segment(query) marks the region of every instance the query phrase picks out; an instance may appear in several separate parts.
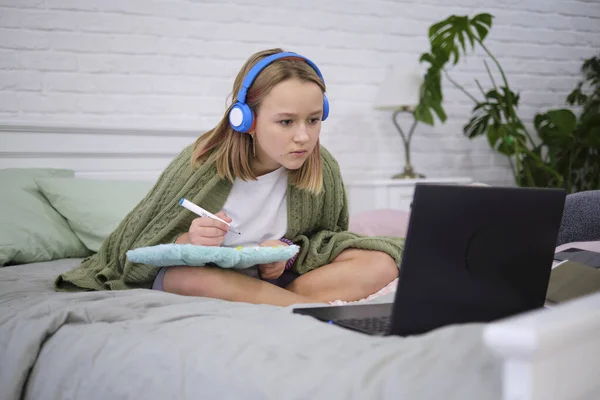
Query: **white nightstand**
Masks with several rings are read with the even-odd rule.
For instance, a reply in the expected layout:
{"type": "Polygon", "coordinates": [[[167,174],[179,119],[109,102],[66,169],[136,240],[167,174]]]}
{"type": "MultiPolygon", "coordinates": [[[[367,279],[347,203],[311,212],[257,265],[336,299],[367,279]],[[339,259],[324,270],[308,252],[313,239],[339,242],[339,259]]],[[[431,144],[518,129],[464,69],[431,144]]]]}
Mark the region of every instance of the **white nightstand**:
{"type": "Polygon", "coordinates": [[[473,182],[472,178],[464,177],[456,177],[454,178],[435,178],[374,180],[370,181],[366,180],[351,180],[345,183],[348,197],[350,214],[351,216],[359,213],[376,209],[395,209],[408,211],[413,197],[414,189],[416,183],[469,184],[473,182]]]}

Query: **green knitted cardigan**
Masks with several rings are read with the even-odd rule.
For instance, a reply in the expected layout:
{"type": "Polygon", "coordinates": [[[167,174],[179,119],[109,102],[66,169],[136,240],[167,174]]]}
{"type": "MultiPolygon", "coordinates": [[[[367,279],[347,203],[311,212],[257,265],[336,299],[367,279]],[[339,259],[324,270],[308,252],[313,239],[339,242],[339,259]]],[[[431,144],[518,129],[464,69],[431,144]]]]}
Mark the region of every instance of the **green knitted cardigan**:
{"type": "MultiPolygon", "coordinates": [[[[198,169],[191,166],[192,144],[183,150],[163,172],[151,190],[104,241],[97,253],[83,260],[79,266],[58,276],[55,281],[56,291],[111,290],[150,288],[158,272],[158,268],[126,260],[126,252],[131,249],[174,242],[179,235],[187,231],[195,215],[177,204],[183,196],[213,213],[218,212],[224,205],[233,183],[218,176],[215,163],[203,163],[198,169]]],[[[393,257],[399,266],[404,243],[402,238],[361,236],[347,231],[349,220],[347,198],[338,163],[325,148],[321,147],[323,171],[323,190],[317,196],[288,183],[287,198],[288,224],[286,237],[301,247],[293,268],[297,273],[302,274],[329,263],[346,248],[354,248],[383,251],[393,257]]]]}

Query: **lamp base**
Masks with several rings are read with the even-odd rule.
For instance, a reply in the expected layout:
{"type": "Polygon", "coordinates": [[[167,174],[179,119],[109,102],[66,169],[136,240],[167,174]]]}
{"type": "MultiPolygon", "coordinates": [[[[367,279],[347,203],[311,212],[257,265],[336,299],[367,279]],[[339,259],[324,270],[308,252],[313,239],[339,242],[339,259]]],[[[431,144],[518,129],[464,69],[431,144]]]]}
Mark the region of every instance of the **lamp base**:
{"type": "Polygon", "coordinates": [[[404,166],[404,171],[393,176],[392,179],[414,179],[425,178],[425,176],[419,173],[414,172],[412,166],[404,166]]]}

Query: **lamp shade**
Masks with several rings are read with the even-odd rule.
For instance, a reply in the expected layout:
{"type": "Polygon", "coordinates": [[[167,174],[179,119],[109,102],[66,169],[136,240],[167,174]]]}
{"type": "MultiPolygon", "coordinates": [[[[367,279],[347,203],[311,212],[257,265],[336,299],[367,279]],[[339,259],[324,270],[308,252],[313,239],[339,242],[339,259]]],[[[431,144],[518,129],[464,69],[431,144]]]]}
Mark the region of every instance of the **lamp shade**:
{"type": "Polygon", "coordinates": [[[375,101],[374,108],[381,110],[395,110],[404,107],[414,108],[419,104],[421,87],[423,80],[423,73],[417,68],[395,66],[389,68],[383,80],[380,85],[375,101]]]}

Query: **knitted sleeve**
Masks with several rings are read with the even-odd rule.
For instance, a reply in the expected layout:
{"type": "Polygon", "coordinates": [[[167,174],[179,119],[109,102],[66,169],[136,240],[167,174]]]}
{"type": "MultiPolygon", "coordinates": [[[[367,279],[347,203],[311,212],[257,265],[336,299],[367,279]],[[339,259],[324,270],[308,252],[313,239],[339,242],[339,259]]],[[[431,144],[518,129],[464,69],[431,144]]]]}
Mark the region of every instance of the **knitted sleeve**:
{"type": "MultiPolygon", "coordinates": [[[[79,266],[72,270],[64,272],[57,277],[54,283],[56,291],[105,290],[109,289],[116,290],[151,287],[152,281],[158,270],[150,266],[132,263],[125,258],[127,250],[164,243],[173,242],[178,234],[185,229],[186,221],[177,204],[177,200],[183,196],[183,190],[194,182],[190,165],[191,147],[187,147],[173,160],[160,176],[154,186],[142,200],[125,217],[118,226],[104,241],[98,252],[83,260],[79,266]]],[[[201,181],[202,175],[198,174],[198,187],[207,186],[205,181],[201,181]]]]}
{"type": "Polygon", "coordinates": [[[391,255],[399,266],[404,245],[404,238],[388,237],[362,236],[348,231],[349,221],[349,212],[347,195],[338,164],[331,154],[324,150],[323,161],[323,172],[324,186],[323,193],[315,198],[311,208],[306,205],[311,202],[305,197],[302,209],[312,211],[310,215],[303,218],[318,221],[315,229],[298,235],[291,240],[301,248],[293,267],[298,274],[303,274],[319,267],[330,263],[344,250],[350,248],[381,251],[391,255]]]}

